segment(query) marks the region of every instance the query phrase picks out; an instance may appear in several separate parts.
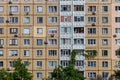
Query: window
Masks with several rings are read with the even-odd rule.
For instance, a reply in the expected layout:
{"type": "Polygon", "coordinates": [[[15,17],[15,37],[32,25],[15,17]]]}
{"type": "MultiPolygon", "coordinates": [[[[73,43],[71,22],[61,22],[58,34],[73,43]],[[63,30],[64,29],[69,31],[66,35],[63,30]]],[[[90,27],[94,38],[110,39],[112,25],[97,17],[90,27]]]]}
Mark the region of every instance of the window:
{"type": "Polygon", "coordinates": [[[106,72],[102,72],[102,77],[103,79],[107,79],[108,78],[108,74],[110,73],[106,72]]]}
{"type": "Polygon", "coordinates": [[[43,40],[41,39],[37,39],[37,45],[43,45],[43,40]]]}
{"type": "Polygon", "coordinates": [[[36,75],[37,78],[41,78],[42,80],[42,73],[41,72],[37,72],[36,75]]]}
{"type": "Polygon", "coordinates": [[[107,39],[103,39],[102,41],[102,45],[108,45],[108,40],[107,39]]]}
{"type": "Polygon", "coordinates": [[[30,64],[28,61],[24,61],[24,64],[26,68],[28,68],[30,64]]]}
{"type": "Polygon", "coordinates": [[[116,50],[115,53],[116,56],[119,57],[120,57],[119,50],[116,50]]]}
{"type": "Polygon", "coordinates": [[[18,45],[18,40],[16,39],[10,39],[9,41],[9,45],[18,45]]]}
{"type": "Polygon", "coordinates": [[[0,61],[0,67],[3,67],[3,61],[0,61]]]}
{"type": "Polygon", "coordinates": [[[9,52],[9,56],[18,56],[18,50],[10,50],[9,52]]]}
{"type": "Polygon", "coordinates": [[[42,34],[43,33],[43,29],[41,28],[37,28],[37,34],[42,34]]]}
{"type": "Polygon", "coordinates": [[[61,56],[64,57],[69,57],[71,53],[71,50],[69,49],[61,49],[61,56]]]}
{"type": "Polygon", "coordinates": [[[93,78],[91,79],[96,78],[96,72],[88,72],[88,78],[93,78]]]}
{"type": "Polygon", "coordinates": [[[42,50],[37,50],[36,53],[37,56],[42,56],[42,50]]]}
{"type": "Polygon", "coordinates": [[[0,6],[0,12],[3,12],[4,11],[4,7],[2,6],[0,6]]]}
{"type": "Polygon", "coordinates": [[[37,61],[37,65],[36,63],[37,67],[41,67],[42,69],[42,61],[37,61]]]}
{"type": "Polygon", "coordinates": [[[115,6],[115,11],[119,12],[120,10],[120,6],[115,6]]]}
{"type": "Polygon", "coordinates": [[[96,39],[88,39],[88,44],[91,45],[96,45],[96,39]]]}
{"type": "Polygon", "coordinates": [[[43,17],[37,17],[37,23],[43,23],[43,17]]]}
{"type": "Polygon", "coordinates": [[[57,28],[48,28],[48,34],[57,34],[57,28]]]}
{"type": "Polygon", "coordinates": [[[60,64],[62,64],[60,65],[65,67],[69,65],[70,61],[66,60],[61,60],[60,64]]]}
{"type": "Polygon", "coordinates": [[[88,61],[88,67],[96,67],[96,61],[88,61]]]}
{"type": "Polygon", "coordinates": [[[96,17],[88,17],[88,23],[91,23],[89,24],[94,23],[96,22],[96,17]]]}
{"type": "Polygon", "coordinates": [[[96,6],[88,6],[88,12],[95,12],[96,10],[96,6]]]}
{"type": "Polygon", "coordinates": [[[30,45],[30,39],[24,39],[24,45],[30,45]]]}
{"type": "Polygon", "coordinates": [[[0,45],[4,45],[4,39],[0,39],[0,45]]]}
{"type": "Polygon", "coordinates": [[[64,34],[70,34],[71,32],[71,27],[61,27],[61,33],[64,34]]]}
{"type": "Polygon", "coordinates": [[[71,5],[61,5],[61,11],[71,11],[71,5]]]}
{"type": "Polygon", "coordinates": [[[84,61],[80,60],[76,60],[76,61],[75,65],[78,66],[84,66],[84,61]]]}
{"type": "Polygon", "coordinates": [[[49,39],[48,44],[51,45],[57,45],[57,39],[49,39]]]}
{"type": "Polygon", "coordinates": [[[115,17],[115,21],[116,23],[120,23],[120,17],[115,17]]]}
{"type": "Polygon", "coordinates": [[[24,6],[24,12],[30,12],[30,6],[24,6]]]}
{"type": "Polygon", "coordinates": [[[69,38],[61,38],[61,45],[70,45],[71,43],[71,39],[69,38]]]}
{"type": "Polygon", "coordinates": [[[41,6],[37,6],[37,12],[42,12],[43,11],[43,7],[41,6]]]}
{"type": "Polygon", "coordinates": [[[57,12],[57,6],[49,6],[49,12],[57,12]]]}
{"type": "Polygon", "coordinates": [[[115,28],[115,32],[116,34],[120,34],[120,28],[115,28]]]}
{"type": "Polygon", "coordinates": [[[49,23],[57,23],[57,17],[49,17],[48,20],[49,23]]]}
{"type": "Polygon", "coordinates": [[[119,68],[120,68],[120,61],[116,61],[115,64],[116,67],[119,68]]]}
{"type": "Polygon", "coordinates": [[[57,56],[57,50],[49,50],[48,53],[49,56],[57,56]]]}
{"type": "Polygon", "coordinates": [[[4,28],[0,28],[0,34],[4,34],[4,28]]]}
{"type": "Polygon", "coordinates": [[[10,17],[10,23],[18,23],[18,17],[10,17]]]}
{"type": "Polygon", "coordinates": [[[74,16],[74,22],[84,22],[84,16],[74,16]]]}
{"type": "Polygon", "coordinates": [[[74,5],[74,11],[84,11],[84,5],[74,5]]]}
{"type": "Polygon", "coordinates": [[[61,22],[71,22],[71,16],[61,16],[61,22]]]}
{"type": "Polygon", "coordinates": [[[103,61],[102,63],[102,67],[108,67],[108,62],[107,61],[103,61]]]}
{"type": "Polygon", "coordinates": [[[102,28],[102,34],[104,35],[108,34],[108,28],[102,28]]]}
{"type": "Polygon", "coordinates": [[[71,50],[69,49],[61,49],[61,56],[63,57],[66,56],[64,57],[69,57],[71,53],[71,50]]]}
{"type": "Polygon", "coordinates": [[[116,45],[120,45],[120,39],[115,39],[115,43],[116,45]]]}
{"type": "Polygon", "coordinates": [[[30,34],[30,28],[24,28],[23,30],[23,34],[28,35],[30,34]]]}
{"type": "Polygon", "coordinates": [[[108,17],[102,17],[102,23],[108,23],[108,17]]]}
{"type": "Polygon", "coordinates": [[[49,61],[48,63],[48,67],[51,68],[55,68],[57,66],[57,62],[55,61],[49,61]]]}
{"type": "Polygon", "coordinates": [[[102,12],[108,12],[108,6],[102,6],[102,12]]]}
{"type": "Polygon", "coordinates": [[[108,50],[102,50],[102,56],[108,56],[108,50]]]}
{"type": "Polygon", "coordinates": [[[84,43],[84,39],[74,39],[74,45],[83,45],[84,43]]]}
{"type": "Polygon", "coordinates": [[[84,33],[84,27],[74,27],[74,32],[75,34],[84,33]]]}
{"type": "Polygon", "coordinates": [[[30,51],[28,50],[23,50],[23,51],[24,54],[22,55],[26,56],[30,56],[30,51]]]}
{"type": "Polygon", "coordinates": [[[3,50],[0,50],[0,56],[3,56],[4,52],[3,50]]]}
{"type": "Polygon", "coordinates": [[[4,23],[4,17],[0,17],[0,23],[4,23]]]}
{"type": "Polygon", "coordinates": [[[15,13],[19,12],[18,11],[18,6],[10,6],[10,12],[15,13]]]}
{"type": "Polygon", "coordinates": [[[10,34],[17,34],[18,32],[18,28],[10,28],[10,34]]]}
{"type": "Polygon", "coordinates": [[[9,67],[13,67],[14,63],[14,61],[9,61],[9,67]]]}
{"type": "Polygon", "coordinates": [[[88,34],[96,34],[96,28],[88,28],[88,34]]]}
{"type": "Polygon", "coordinates": [[[83,55],[84,54],[84,50],[82,49],[78,49],[76,55],[79,56],[83,55]]]}
{"type": "Polygon", "coordinates": [[[30,23],[30,17],[24,17],[24,23],[30,23]]]}

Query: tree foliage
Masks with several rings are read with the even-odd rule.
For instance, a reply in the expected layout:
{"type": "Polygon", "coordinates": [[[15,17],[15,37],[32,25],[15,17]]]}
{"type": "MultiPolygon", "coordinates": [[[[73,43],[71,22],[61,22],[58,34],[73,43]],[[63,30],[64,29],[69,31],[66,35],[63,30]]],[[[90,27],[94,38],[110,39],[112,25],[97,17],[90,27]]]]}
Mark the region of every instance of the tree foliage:
{"type": "Polygon", "coordinates": [[[85,54],[82,54],[86,57],[84,58],[90,59],[95,58],[97,55],[97,51],[95,50],[85,50],[85,54]],[[90,53],[91,53],[91,54],[90,55],[90,53]]]}
{"type": "Polygon", "coordinates": [[[54,70],[52,74],[52,79],[57,80],[85,80],[85,77],[78,71],[80,70],[75,69],[75,62],[76,62],[75,58],[77,51],[75,50],[74,49],[71,53],[71,57],[70,64],[66,67],[59,66],[56,68],[54,70]]]}
{"type": "Polygon", "coordinates": [[[32,75],[29,71],[28,73],[28,70],[22,62],[23,61],[19,58],[20,59],[14,60],[13,64],[14,62],[13,66],[14,70],[13,72],[6,71],[5,69],[0,70],[0,80],[32,80],[32,75]]]}

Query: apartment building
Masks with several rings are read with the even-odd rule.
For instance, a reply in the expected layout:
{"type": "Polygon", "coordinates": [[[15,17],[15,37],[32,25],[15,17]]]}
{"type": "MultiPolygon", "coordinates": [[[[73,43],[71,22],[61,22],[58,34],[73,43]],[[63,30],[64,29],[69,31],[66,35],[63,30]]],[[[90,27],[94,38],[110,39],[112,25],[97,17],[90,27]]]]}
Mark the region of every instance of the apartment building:
{"type": "Polygon", "coordinates": [[[120,57],[118,55],[118,50],[120,47],[119,43],[120,37],[120,33],[119,35],[120,31],[119,33],[120,27],[120,20],[119,22],[120,18],[120,13],[119,15],[120,11],[120,0],[113,0],[112,3],[111,7],[112,6],[111,10],[113,10],[111,12],[112,16],[111,14],[112,20],[112,25],[111,23],[112,29],[112,58],[111,56],[112,62],[112,70],[116,70],[120,69],[120,57]]]}
{"type": "Polygon", "coordinates": [[[85,22],[86,26],[86,30],[85,34],[86,42],[85,48],[86,46],[86,50],[96,50],[97,52],[97,56],[93,59],[87,60],[86,58],[86,75],[87,79],[93,79],[99,77],[100,77],[105,80],[108,80],[109,76],[110,77],[112,73],[112,45],[111,47],[112,43],[112,27],[114,27],[110,24],[112,23],[111,18],[111,13],[112,15],[111,10],[112,12],[111,7],[112,7],[110,2],[114,0],[86,0],[86,24],[85,22]]]}
{"type": "Polygon", "coordinates": [[[21,58],[25,64],[29,71],[33,73],[33,80],[39,80],[42,78],[50,76],[52,71],[58,64],[58,28],[59,24],[58,11],[58,1],[56,0],[0,0],[0,68],[3,68],[8,69],[11,71],[13,70],[12,65],[13,67],[13,60],[19,58],[21,58]],[[26,61],[30,61],[30,65],[27,64],[26,61]]]}
{"type": "Polygon", "coordinates": [[[63,66],[64,67],[68,66],[68,65],[70,61],[71,51],[74,49],[79,51],[76,56],[76,64],[75,68],[79,70],[81,74],[82,72],[83,76],[85,72],[85,68],[84,61],[85,63],[85,58],[82,54],[84,53],[85,45],[85,1],[83,0],[60,0],[60,6],[59,4],[60,8],[60,34],[59,34],[60,36],[59,41],[60,39],[60,43],[59,47],[60,45],[59,54],[59,64],[63,66]]]}

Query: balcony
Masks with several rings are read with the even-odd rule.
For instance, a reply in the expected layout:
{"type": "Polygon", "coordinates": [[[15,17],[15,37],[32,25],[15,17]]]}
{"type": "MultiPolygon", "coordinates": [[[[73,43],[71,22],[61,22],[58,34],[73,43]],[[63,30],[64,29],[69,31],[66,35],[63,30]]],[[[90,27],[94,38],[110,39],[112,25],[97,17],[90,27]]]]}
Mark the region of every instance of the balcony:
{"type": "Polygon", "coordinates": [[[60,5],[72,5],[72,1],[60,1],[60,5]]]}
{"type": "Polygon", "coordinates": [[[67,27],[72,26],[72,22],[60,22],[60,26],[64,27],[65,25],[67,27]]]}
{"type": "Polygon", "coordinates": [[[84,66],[75,66],[75,69],[79,69],[77,70],[81,71],[85,70],[84,66]]]}
{"type": "Polygon", "coordinates": [[[61,10],[60,15],[67,16],[71,15],[70,16],[73,14],[72,13],[71,11],[62,11],[61,10]]]}
{"type": "Polygon", "coordinates": [[[73,15],[78,15],[85,16],[85,12],[83,11],[75,11],[74,10],[73,15]]]}
{"type": "Polygon", "coordinates": [[[85,4],[85,0],[75,0],[77,1],[73,1],[73,5],[81,5],[85,4]]]}
{"type": "Polygon", "coordinates": [[[73,45],[73,49],[85,49],[85,45],[83,44],[76,44],[78,45],[74,44],[73,45]]]}
{"type": "Polygon", "coordinates": [[[60,60],[70,60],[70,56],[60,56],[60,60]]]}
{"type": "Polygon", "coordinates": [[[73,22],[73,26],[78,27],[79,26],[83,26],[81,27],[85,26],[85,22],[73,22]]]}
{"type": "Polygon", "coordinates": [[[85,34],[83,33],[74,33],[73,36],[73,38],[85,38],[85,34]]]}
{"type": "Polygon", "coordinates": [[[72,47],[72,45],[70,44],[63,44],[65,45],[60,44],[60,48],[63,49],[71,49],[72,47]]]}
{"type": "Polygon", "coordinates": [[[65,33],[63,34],[64,33],[60,34],[60,38],[71,38],[72,36],[70,33],[68,34],[65,33]]]}
{"type": "Polygon", "coordinates": [[[85,57],[82,55],[76,55],[76,60],[85,60],[85,57]]]}

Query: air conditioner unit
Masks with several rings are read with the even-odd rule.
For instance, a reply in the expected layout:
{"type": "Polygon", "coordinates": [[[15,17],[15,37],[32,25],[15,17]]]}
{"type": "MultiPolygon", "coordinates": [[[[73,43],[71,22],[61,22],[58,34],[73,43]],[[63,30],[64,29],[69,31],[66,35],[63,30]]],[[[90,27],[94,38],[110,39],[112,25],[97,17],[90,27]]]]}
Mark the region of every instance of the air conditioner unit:
{"type": "Polygon", "coordinates": [[[15,34],[14,37],[18,37],[18,34],[15,34]]]}
{"type": "Polygon", "coordinates": [[[26,12],[26,15],[29,15],[29,12],[26,12]]]}
{"type": "Polygon", "coordinates": [[[0,48],[3,48],[3,45],[0,45],[0,48]]]}
{"type": "Polygon", "coordinates": [[[94,23],[92,23],[92,26],[96,26],[96,24],[94,23]]]}
{"type": "Polygon", "coordinates": [[[47,40],[46,42],[45,40],[44,44],[48,44],[47,40]]]}
{"type": "Polygon", "coordinates": [[[115,35],[114,33],[113,37],[117,37],[116,33],[115,35]]]}
{"type": "Polygon", "coordinates": [[[96,12],[92,12],[92,15],[96,15],[96,12]]]}
{"type": "Polygon", "coordinates": [[[51,34],[51,37],[54,37],[54,34],[51,34]]]}
{"type": "Polygon", "coordinates": [[[12,4],[12,1],[9,1],[9,4],[12,4]]]}
{"type": "Polygon", "coordinates": [[[9,20],[7,18],[6,23],[9,23],[9,20]]]}
{"type": "Polygon", "coordinates": [[[11,69],[11,67],[9,67],[8,66],[7,71],[10,71],[11,69]]]}
{"type": "Polygon", "coordinates": [[[9,15],[13,15],[11,11],[10,10],[9,15]]]}

